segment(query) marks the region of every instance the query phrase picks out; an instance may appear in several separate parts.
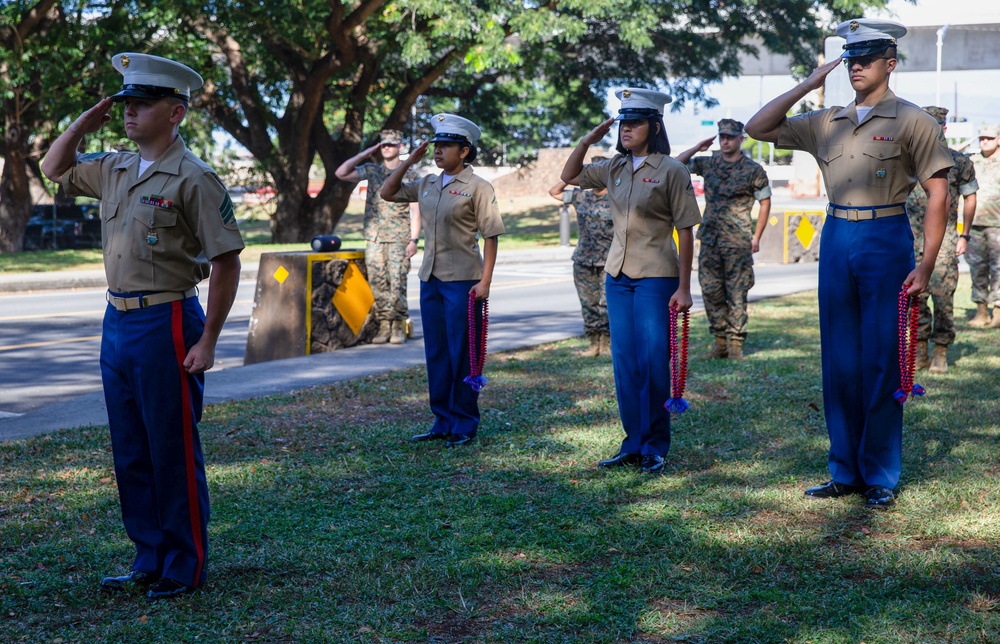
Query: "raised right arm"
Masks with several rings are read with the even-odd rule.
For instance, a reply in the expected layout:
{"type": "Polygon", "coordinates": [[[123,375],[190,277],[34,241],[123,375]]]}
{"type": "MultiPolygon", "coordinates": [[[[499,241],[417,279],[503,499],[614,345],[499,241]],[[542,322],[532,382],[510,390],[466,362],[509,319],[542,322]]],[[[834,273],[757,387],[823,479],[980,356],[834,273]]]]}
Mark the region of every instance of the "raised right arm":
{"type": "Polygon", "coordinates": [[[827,76],[840,64],[840,57],[813,70],[809,77],[787,92],[773,99],[762,108],[746,123],[745,130],[747,134],[757,140],[775,143],[778,139],[779,129],[789,110],[810,92],[822,86],[827,76]]]}
{"type": "Polygon", "coordinates": [[[96,132],[111,119],[110,110],[113,103],[110,98],[105,98],[77,118],[55,141],[49,149],[40,166],[43,173],[50,180],[58,183],[75,163],[77,151],[81,142],[87,134],[96,132]]]}

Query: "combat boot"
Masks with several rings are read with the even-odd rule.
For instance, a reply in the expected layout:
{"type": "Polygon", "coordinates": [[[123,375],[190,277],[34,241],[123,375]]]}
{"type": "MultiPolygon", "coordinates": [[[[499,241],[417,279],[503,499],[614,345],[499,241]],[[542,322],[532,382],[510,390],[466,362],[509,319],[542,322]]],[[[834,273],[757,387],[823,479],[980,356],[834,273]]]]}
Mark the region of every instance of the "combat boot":
{"type": "Polygon", "coordinates": [[[601,356],[611,356],[611,336],[606,333],[600,335],[600,350],[599,352],[601,356]]]}
{"type": "Polygon", "coordinates": [[[405,343],[406,339],[403,327],[403,322],[399,320],[392,320],[391,325],[390,336],[389,341],[391,344],[398,345],[405,343]]]}
{"type": "Polygon", "coordinates": [[[725,337],[719,337],[717,335],[714,339],[714,344],[711,350],[710,357],[713,358],[726,358],[728,354],[727,342],[725,337]]]}
{"type": "Polygon", "coordinates": [[[976,314],[969,322],[969,326],[974,327],[984,327],[990,322],[989,309],[986,303],[977,303],[977,310],[976,314]]]}
{"type": "Polygon", "coordinates": [[[371,343],[374,344],[384,344],[389,341],[391,330],[390,322],[387,320],[383,320],[379,322],[379,329],[376,335],[372,338],[371,343]]]}
{"type": "Polygon", "coordinates": [[[742,339],[736,338],[731,338],[728,342],[728,358],[731,360],[742,360],[743,358],[742,346],[743,342],[742,339]]]}
{"type": "Polygon", "coordinates": [[[928,341],[924,340],[918,340],[916,347],[916,358],[915,369],[920,370],[926,369],[932,364],[928,352],[928,341]]]}
{"type": "Polygon", "coordinates": [[[597,333],[589,333],[587,336],[589,343],[589,347],[581,351],[579,355],[582,357],[597,357],[600,352],[600,342],[601,336],[597,333]]]}
{"type": "Polygon", "coordinates": [[[930,360],[929,370],[931,373],[942,374],[946,374],[948,369],[947,360],[947,345],[939,344],[935,344],[933,351],[933,355],[930,360]]]}
{"type": "Polygon", "coordinates": [[[992,320],[989,326],[992,328],[1000,328],[1000,306],[996,306],[993,311],[992,320]]]}

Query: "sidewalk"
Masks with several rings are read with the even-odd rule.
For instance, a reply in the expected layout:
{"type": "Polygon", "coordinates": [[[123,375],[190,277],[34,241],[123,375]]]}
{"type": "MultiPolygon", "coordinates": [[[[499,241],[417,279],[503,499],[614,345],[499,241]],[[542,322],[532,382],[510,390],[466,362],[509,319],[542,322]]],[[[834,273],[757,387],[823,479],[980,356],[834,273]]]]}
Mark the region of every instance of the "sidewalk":
{"type": "MultiPolygon", "coordinates": [[[[41,273],[8,273],[0,271],[0,294],[16,292],[105,287],[107,283],[103,268],[77,271],[56,271],[41,273]]],[[[556,247],[516,250],[501,250],[498,254],[497,265],[520,264],[542,261],[569,261],[575,247],[556,247]]],[[[241,280],[256,280],[258,264],[254,262],[242,265],[241,280]]],[[[415,272],[419,269],[423,256],[422,252],[414,256],[411,261],[411,270],[415,272]]]]}

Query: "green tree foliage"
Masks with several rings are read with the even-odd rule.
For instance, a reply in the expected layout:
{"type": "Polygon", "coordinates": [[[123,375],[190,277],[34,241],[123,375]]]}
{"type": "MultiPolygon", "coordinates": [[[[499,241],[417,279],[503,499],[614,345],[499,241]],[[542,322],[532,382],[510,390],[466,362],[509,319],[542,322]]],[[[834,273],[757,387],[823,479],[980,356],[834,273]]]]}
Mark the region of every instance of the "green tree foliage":
{"type": "MultiPolygon", "coordinates": [[[[739,55],[754,52],[754,41],[773,52],[789,54],[810,69],[823,37],[838,20],[884,4],[884,0],[772,0],[764,3],[697,0],[170,0],[130,2],[85,2],[103,20],[126,6],[134,20],[99,48],[92,43],[79,49],[94,67],[110,69],[104,49],[127,42],[131,51],[156,53],[192,64],[208,81],[194,104],[251,153],[279,191],[272,227],[274,241],[300,241],[335,228],[353,187],[335,179],[333,170],[383,127],[402,129],[420,140],[430,133],[429,116],[442,109],[461,113],[484,125],[483,159],[515,162],[530,158],[538,147],[571,143],[603,117],[606,89],[624,85],[666,87],[675,98],[675,109],[690,100],[713,104],[706,96],[706,85],[739,73],[739,55]],[[310,167],[319,164],[329,177],[316,197],[307,194],[310,167]]],[[[89,77],[68,75],[65,80],[87,83],[89,77]]],[[[36,3],[64,7],[73,3],[49,1],[36,3]]]]}

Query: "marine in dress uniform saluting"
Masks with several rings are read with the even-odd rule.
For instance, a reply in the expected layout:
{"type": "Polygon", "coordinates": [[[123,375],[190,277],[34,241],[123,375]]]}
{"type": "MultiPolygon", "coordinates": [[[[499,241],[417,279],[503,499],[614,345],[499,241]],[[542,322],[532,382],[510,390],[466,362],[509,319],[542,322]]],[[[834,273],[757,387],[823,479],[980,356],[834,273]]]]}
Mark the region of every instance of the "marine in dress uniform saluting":
{"type": "Polygon", "coordinates": [[[896,39],[906,34],[906,27],[893,21],[860,19],[840,23],[836,32],[847,40],[843,57],[819,67],[802,83],[767,104],[747,123],[746,130],[754,138],[775,143],[781,148],[811,152],[820,165],[830,202],[821,238],[819,265],[819,298],[824,410],[830,442],[829,467],[832,480],[804,493],[811,498],[830,498],[863,492],[867,508],[879,509],[893,505],[901,471],[902,409],[893,396],[902,381],[898,363],[898,298],[902,287],[912,296],[926,289],[943,236],[946,219],[947,173],[953,162],[936,121],[919,107],[896,97],[889,87],[889,76],[896,66],[896,39]],[[822,86],[825,77],[843,61],[856,94],[855,102],[786,118],[786,113],[811,91],[822,86]],[[928,194],[922,262],[914,268],[913,237],[904,202],[918,180],[928,194]]]}
{"type": "MultiPolygon", "coordinates": [[[[334,173],[340,180],[351,182],[367,180],[366,201],[363,224],[366,247],[365,256],[368,279],[375,299],[374,315],[379,324],[378,332],[372,340],[372,344],[403,344],[406,338],[404,325],[408,317],[407,290],[407,278],[410,268],[410,258],[416,253],[420,227],[419,210],[416,204],[394,203],[383,200],[379,194],[384,181],[400,163],[399,156],[402,144],[402,134],[399,130],[383,129],[378,142],[342,163],[334,173]],[[361,163],[372,156],[379,150],[382,158],[382,163],[361,163]]],[[[411,181],[417,178],[411,171],[404,180],[411,181]]]]}
{"type": "Polygon", "coordinates": [[[698,234],[700,245],[698,278],[714,342],[712,357],[741,360],[743,344],[747,336],[747,293],[754,286],[753,254],[759,250],[759,242],[770,214],[771,190],[768,176],[762,167],[740,150],[744,138],[742,122],[726,118],[718,123],[721,150],[709,156],[693,157],[696,152],[708,150],[716,137],[708,138],[677,156],[677,160],[688,165],[690,172],[704,177],[706,208],[698,234]],[[755,226],[751,220],[752,207],[755,200],[761,202],[755,226]]]}
{"type": "Polygon", "coordinates": [[[122,90],[79,116],[53,144],[42,163],[42,170],[52,181],[60,181],[67,194],[101,199],[102,235],[108,290],[100,360],[123,523],[136,551],[130,574],[102,579],[101,590],[118,591],[131,584],[150,588],[145,597],[151,601],[183,594],[205,584],[208,541],[209,499],[198,429],[202,411],[204,372],[214,364],[216,343],[237,291],[240,271],[239,253],[244,246],[227,190],[213,170],[189,151],[176,131],[187,112],[191,91],[202,86],[201,76],[180,63],[150,55],[129,53],[114,55],[113,66],[124,75],[122,90]],[[98,131],[111,117],[112,103],[123,103],[126,133],[140,151],[76,155],[84,135],[98,131]],[[207,313],[198,302],[196,285],[209,276],[210,290],[207,313]]]}
{"type": "Polygon", "coordinates": [[[452,113],[433,116],[434,138],[420,145],[384,182],[380,196],[388,201],[419,204],[425,240],[424,255],[418,275],[420,279],[420,305],[427,369],[430,406],[436,420],[430,430],[413,436],[412,441],[444,440],[446,448],[471,444],[476,435],[480,420],[477,391],[463,381],[470,374],[469,347],[469,298],[474,294],[479,314],[489,293],[498,246],[498,237],[505,232],[493,187],[488,181],[474,174],[471,164],[477,154],[476,144],[482,132],[475,123],[452,113]],[[427,175],[416,181],[403,182],[404,174],[424,156],[430,143],[434,143],[434,162],[442,171],[441,175],[427,175]],[[477,236],[485,239],[481,256],[477,236]]]}
{"type": "Polygon", "coordinates": [[[604,468],[638,465],[644,473],[662,474],[671,440],[669,412],[663,406],[670,396],[669,365],[670,334],[668,321],[672,305],[685,312],[691,308],[690,279],[693,245],[692,227],[702,221],[687,167],[670,157],[670,146],[663,123],[663,106],[671,101],[671,96],[654,90],[627,88],[615,92],[621,100],[619,115],[598,125],[581,140],[568,159],[560,176],[563,182],[586,189],[607,189],[615,232],[605,265],[605,286],[611,334],[611,351],[620,417],[626,435],[616,455],[597,464],[604,468]],[[590,146],[602,140],[616,120],[620,121],[617,152],[613,158],[584,166],[583,161],[590,146]],[[676,228],[680,245],[675,248],[672,236],[676,228]]]}

